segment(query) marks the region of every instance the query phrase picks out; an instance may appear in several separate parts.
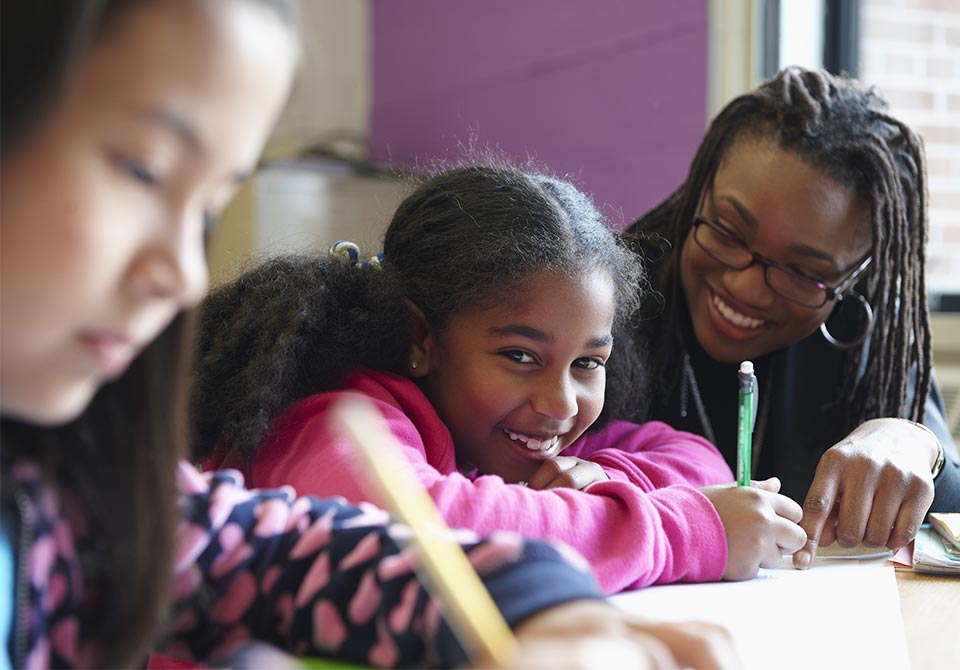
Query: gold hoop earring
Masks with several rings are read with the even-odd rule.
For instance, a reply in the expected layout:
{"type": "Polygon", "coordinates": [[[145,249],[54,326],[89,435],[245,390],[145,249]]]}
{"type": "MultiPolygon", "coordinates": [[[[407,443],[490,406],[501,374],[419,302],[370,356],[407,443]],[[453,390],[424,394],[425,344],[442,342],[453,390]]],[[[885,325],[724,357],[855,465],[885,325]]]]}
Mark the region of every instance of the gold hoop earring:
{"type": "MultiPolygon", "coordinates": [[[[866,315],[866,324],[863,333],[853,340],[844,342],[837,339],[830,333],[825,322],[821,323],[820,330],[821,334],[828,343],[835,348],[841,350],[851,350],[863,344],[869,336],[872,331],[874,320],[874,314],[872,308],[866,298],[862,295],[852,290],[848,295],[855,296],[859,301],[866,315]]],[[[838,298],[838,303],[844,299],[842,293],[838,298]]]]}

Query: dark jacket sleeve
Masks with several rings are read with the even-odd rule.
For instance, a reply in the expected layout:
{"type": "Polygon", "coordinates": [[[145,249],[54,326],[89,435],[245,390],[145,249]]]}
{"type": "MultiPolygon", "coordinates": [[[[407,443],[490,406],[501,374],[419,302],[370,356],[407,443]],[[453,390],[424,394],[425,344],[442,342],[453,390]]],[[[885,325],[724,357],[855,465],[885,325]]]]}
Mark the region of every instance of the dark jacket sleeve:
{"type": "MultiPolygon", "coordinates": [[[[299,655],[319,655],[376,666],[463,665],[468,660],[415,575],[416,551],[405,543],[408,533],[384,512],[370,505],[351,506],[339,499],[295,498],[292,489],[249,491],[242,488],[240,475],[232,470],[201,475],[184,464],[180,474],[184,519],[175,567],[173,620],[162,653],[192,660],[227,658],[239,646],[253,640],[263,641],[299,655]]],[[[464,548],[511,627],[542,609],[576,599],[601,597],[595,581],[584,566],[576,567],[558,549],[543,543],[527,542],[515,534],[502,533],[483,540],[464,541],[464,548]]]]}
{"type": "Polygon", "coordinates": [[[930,511],[939,512],[960,512],[960,459],[955,441],[951,435],[946,418],[945,406],[941,392],[934,375],[931,386],[931,390],[925,405],[923,423],[935,433],[943,447],[945,460],[942,470],[935,479],[935,497],[930,511]]]}

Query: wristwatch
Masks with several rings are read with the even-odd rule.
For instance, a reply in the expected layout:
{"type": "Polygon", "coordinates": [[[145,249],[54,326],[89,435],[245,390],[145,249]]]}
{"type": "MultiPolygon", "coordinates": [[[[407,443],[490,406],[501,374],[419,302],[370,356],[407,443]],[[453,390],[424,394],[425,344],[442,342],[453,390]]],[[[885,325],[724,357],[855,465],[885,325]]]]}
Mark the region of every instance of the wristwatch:
{"type": "Polygon", "coordinates": [[[941,442],[937,439],[938,452],[938,456],[932,470],[932,474],[933,478],[937,477],[943,468],[945,464],[945,453],[941,442]]]}
{"type": "Polygon", "coordinates": [[[907,419],[902,419],[920,428],[928,433],[933,438],[936,443],[938,450],[937,458],[932,468],[932,477],[935,479],[942,469],[945,463],[945,453],[941,442],[934,432],[926,426],[924,424],[907,419]]]}

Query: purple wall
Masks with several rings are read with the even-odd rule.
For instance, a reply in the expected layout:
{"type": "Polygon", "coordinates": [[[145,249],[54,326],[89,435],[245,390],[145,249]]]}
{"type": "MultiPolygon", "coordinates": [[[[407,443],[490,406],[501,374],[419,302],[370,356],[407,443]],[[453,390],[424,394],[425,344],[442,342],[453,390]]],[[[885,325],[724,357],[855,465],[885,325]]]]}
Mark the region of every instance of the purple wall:
{"type": "Polygon", "coordinates": [[[475,138],[480,147],[495,147],[518,161],[531,155],[557,173],[567,175],[592,194],[617,226],[644,212],[680,184],[705,129],[707,72],[707,21],[705,0],[373,0],[373,101],[371,143],[374,158],[410,165],[429,163],[430,157],[459,158],[459,146],[475,138]]]}

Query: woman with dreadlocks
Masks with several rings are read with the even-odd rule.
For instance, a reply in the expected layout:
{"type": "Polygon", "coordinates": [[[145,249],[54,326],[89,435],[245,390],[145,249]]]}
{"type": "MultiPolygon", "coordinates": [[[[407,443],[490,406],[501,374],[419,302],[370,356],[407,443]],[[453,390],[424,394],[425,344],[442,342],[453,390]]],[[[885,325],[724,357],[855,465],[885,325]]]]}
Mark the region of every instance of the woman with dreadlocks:
{"type": "Polygon", "coordinates": [[[783,493],[804,503],[803,525],[809,543],[793,557],[796,567],[809,567],[818,547],[834,542],[898,548],[911,540],[928,510],[960,510],[960,463],[945,421],[943,401],[934,382],[924,273],[927,226],[925,157],[921,141],[911,129],[888,114],[879,94],[848,78],[790,67],[727,105],[714,120],[693,161],[686,181],[665,201],[634,223],[625,234],[648,257],[659,294],[638,331],[648,341],[656,386],[647,416],[711,439],[731,465],[736,460],[737,368],[741,361],[753,360],[759,384],[759,408],[754,436],[753,477],[780,476],[783,493]]]}

